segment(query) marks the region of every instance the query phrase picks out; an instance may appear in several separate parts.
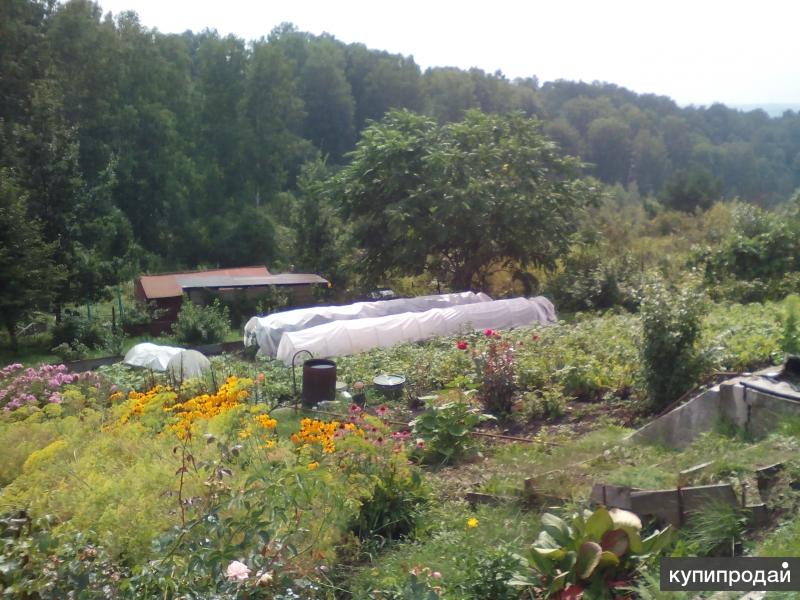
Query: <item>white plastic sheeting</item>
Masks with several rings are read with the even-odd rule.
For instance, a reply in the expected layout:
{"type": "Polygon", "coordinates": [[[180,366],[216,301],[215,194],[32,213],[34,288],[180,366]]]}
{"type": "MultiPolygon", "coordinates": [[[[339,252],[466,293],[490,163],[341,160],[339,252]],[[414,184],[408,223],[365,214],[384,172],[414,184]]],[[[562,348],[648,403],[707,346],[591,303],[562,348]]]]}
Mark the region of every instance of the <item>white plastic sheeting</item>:
{"type": "Polygon", "coordinates": [[[208,358],[201,353],[195,350],[184,350],[172,356],[168,363],[167,368],[178,381],[199,377],[211,370],[211,364],[208,358]]]}
{"type": "Polygon", "coordinates": [[[184,349],[177,347],[161,346],[150,343],[141,343],[132,347],[126,354],[123,361],[126,364],[151,369],[157,371],[166,371],[170,360],[174,356],[184,351],[184,349]]]}
{"type": "Polygon", "coordinates": [[[464,292],[371,302],[362,302],[340,306],[320,306],[281,312],[262,317],[253,317],[246,324],[244,330],[244,346],[259,345],[259,354],[275,358],[282,337],[285,333],[303,330],[336,321],[379,317],[404,313],[413,313],[453,306],[490,302],[491,298],[483,293],[464,292]]]}
{"type": "Polygon", "coordinates": [[[470,329],[503,329],[535,323],[551,323],[557,319],[553,304],[543,296],[531,299],[519,298],[479,303],[425,311],[420,313],[405,313],[380,317],[341,321],[335,321],[300,331],[284,333],[277,352],[278,359],[290,364],[295,353],[302,350],[308,350],[317,358],[349,355],[379,347],[389,347],[404,342],[424,340],[436,336],[446,336],[470,329]]]}

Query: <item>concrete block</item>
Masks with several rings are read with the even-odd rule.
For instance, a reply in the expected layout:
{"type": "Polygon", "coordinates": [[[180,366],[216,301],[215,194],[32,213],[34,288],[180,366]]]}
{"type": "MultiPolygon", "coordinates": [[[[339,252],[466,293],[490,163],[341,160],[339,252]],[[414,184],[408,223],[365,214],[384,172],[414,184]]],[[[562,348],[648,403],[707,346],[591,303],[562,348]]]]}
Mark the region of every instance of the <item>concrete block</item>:
{"type": "Polygon", "coordinates": [[[629,439],[636,442],[655,443],[674,448],[685,448],[701,433],[711,430],[719,418],[720,410],[720,385],[707,390],[681,406],[651,422],[632,434],[629,439]]]}

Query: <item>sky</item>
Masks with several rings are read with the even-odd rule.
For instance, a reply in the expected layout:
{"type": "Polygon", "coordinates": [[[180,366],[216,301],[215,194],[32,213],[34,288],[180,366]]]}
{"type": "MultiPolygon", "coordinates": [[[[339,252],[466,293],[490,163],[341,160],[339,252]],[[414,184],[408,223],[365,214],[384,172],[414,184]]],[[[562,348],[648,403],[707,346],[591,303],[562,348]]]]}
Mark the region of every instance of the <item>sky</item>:
{"type": "Polygon", "coordinates": [[[268,35],[271,29],[282,22],[293,22],[300,30],[318,34],[326,32],[347,43],[362,43],[371,48],[409,55],[423,68],[440,66],[477,67],[489,72],[501,71],[509,78],[537,76],[541,82],[558,79],[610,82],[638,92],[668,95],[681,105],[707,105],[717,101],[730,105],[800,104],[800,35],[796,34],[800,16],[800,0],[494,0],[403,0],[391,2],[371,0],[99,0],[104,12],[135,11],[143,25],[168,33],[209,29],[251,40],[268,35]]]}

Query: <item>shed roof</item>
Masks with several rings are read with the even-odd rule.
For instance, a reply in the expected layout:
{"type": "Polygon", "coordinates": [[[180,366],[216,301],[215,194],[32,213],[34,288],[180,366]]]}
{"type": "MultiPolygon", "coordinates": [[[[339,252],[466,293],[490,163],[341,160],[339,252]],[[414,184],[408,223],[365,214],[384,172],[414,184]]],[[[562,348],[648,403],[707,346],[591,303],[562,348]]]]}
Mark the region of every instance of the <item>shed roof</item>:
{"type": "Polygon", "coordinates": [[[263,287],[273,285],[282,286],[320,284],[328,284],[327,280],[315,274],[289,273],[271,275],[265,266],[230,269],[220,269],[216,270],[143,276],[139,279],[146,298],[151,299],[181,296],[185,290],[207,288],[232,288],[263,287]]]}

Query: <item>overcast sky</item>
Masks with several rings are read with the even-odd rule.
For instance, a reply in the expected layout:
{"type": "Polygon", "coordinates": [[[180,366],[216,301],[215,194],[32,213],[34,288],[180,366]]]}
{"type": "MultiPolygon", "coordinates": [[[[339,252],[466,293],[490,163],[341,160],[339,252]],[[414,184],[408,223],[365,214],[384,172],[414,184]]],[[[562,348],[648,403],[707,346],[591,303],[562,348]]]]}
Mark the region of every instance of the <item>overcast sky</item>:
{"type": "Polygon", "coordinates": [[[250,40],[265,36],[280,22],[292,22],[301,30],[317,34],[327,31],[346,43],[361,42],[372,48],[413,56],[422,68],[437,66],[478,67],[490,72],[500,70],[510,78],[536,75],[541,82],[559,79],[612,82],[640,93],[666,94],[681,104],[709,104],[717,100],[728,104],[800,104],[800,0],[518,0],[451,1],[447,0],[326,0],[99,0],[104,10],[116,13],[129,9],[138,13],[143,24],[167,32],[199,31],[208,28],[250,40]]]}

